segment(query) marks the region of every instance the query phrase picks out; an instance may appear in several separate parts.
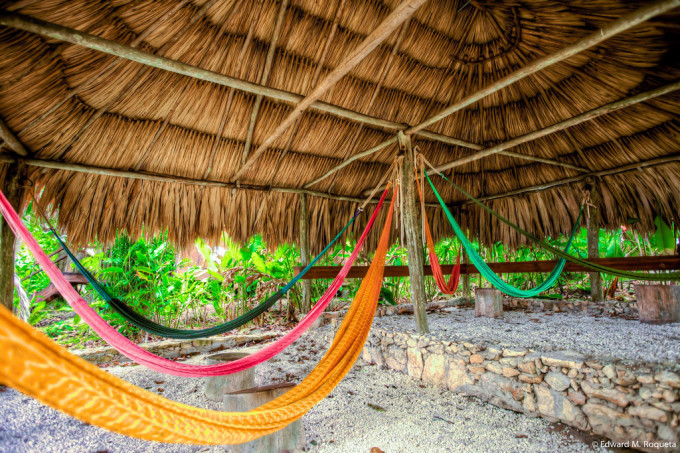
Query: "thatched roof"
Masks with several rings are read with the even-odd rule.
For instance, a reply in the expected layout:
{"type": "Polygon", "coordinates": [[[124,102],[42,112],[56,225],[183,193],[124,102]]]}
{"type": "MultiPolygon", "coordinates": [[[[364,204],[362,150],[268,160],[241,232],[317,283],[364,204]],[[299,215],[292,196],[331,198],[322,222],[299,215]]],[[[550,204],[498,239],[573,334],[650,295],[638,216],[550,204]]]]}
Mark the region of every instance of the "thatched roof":
{"type": "MultiPolygon", "coordinates": [[[[294,104],[155,68],[15,28],[0,27],[0,116],[35,160],[232,183],[239,171],[292,110],[294,104]]],[[[355,48],[401,3],[397,0],[245,0],[241,1],[169,0],[24,0],[1,2],[3,9],[88,33],[220,74],[305,96],[355,48]]],[[[28,165],[30,179],[44,189],[44,199],[60,207],[59,221],[73,242],[110,241],[118,228],[136,234],[169,228],[170,239],[183,246],[198,236],[216,240],[223,229],[239,240],[261,231],[269,243],[297,242],[299,194],[266,188],[300,189],[350,157],[395,136],[395,128],[362,123],[311,107],[237,179],[245,189],[134,179],[28,165]]],[[[321,101],[379,119],[412,126],[536,60],[552,54],[649,3],[640,1],[439,1],[429,0],[323,95],[321,101]]],[[[571,167],[496,154],[447,170],[455,181],[476,196],[488,197],[563,180],[572,183],[494,199],[489,205],[538,234],[567,233],[576,215],[585,177],[590,173],[601,183],[604,225],[613,228],[637,217],[640,231],[653,229],[653,217],[661,209],[668,219],[680,213],[680,93],[674,91],[520,145],[507,151],[564,163],[571,167]],[[641,169],[597,177],[600,172],[640,163],[641,169]],[[661,164],[645,166],[648,161],[661,158],[661,164]]],[[[677,7],[474,102],[427,129],[472,145],[466,148],[416,135],[412,139],[429,161],[438,166],[474,154],[479,150],[549,126],[597,107],[674,82],[680,77],[679,17],[677,7]]],[[[307,189],[360,199],[379,182],[399,150],[394,144],[357,160],[307,189]]],[[[310,196],[311,244],[317,250],[353,215],[357,202],[310,196]]],[[[502,240],[514,246],[520,239],[470,206],[456,213],[462,224],[487,242],[502,240]]],[[[439,209],[430,206],[428,213],[435,237],[452,234],[439,209]]],[[[465,197],[440,183],[446,201],[461,208],[465,197]]],[[[11,146],[4,146],[2,157],[13,156],[11,146]]]]}

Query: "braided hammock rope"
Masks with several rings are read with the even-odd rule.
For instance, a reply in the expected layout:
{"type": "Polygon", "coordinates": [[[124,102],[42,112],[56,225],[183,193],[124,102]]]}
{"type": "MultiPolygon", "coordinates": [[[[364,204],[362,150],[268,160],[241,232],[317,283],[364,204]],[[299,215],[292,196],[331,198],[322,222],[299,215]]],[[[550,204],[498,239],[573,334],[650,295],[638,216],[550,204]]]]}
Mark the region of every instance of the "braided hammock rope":
{"type": "Polygon", "coordinates": [[[73,355],[27,324],[12,316],[6,308],[0,306],[0,383],[10,386],[52,407],[86,422],[118,433],[145,440],[175,443],[200,444],[234,444],[247,442],[280,429],[298,419],[330,393],[350,370],[359,356],[370,330],[382,283],[394,206],[395,192],[373,261],[327,353],[307,377],[284,395],[249,412],[221,412],[201,409],[171,401],[126,382],[73,355]]]}
{"type": "Polygon", "coordinates": [[[332,240],[315,258],[288,283],[255,307],[238,317],[228,322],[208,328],[195,330],[170,328],[157,323],[134,311],[131,307],[121,300],[110,296],[97,280],[74,255],[56,231],[50,226],[51,232],[70,259],[99,295],[119,314],[128,322],[149,333],[167,338],[180,339],[196,339],[221,334],[237,328],[253,320],[271,308],[311,269],[350,226],[362,211],[358,211],[332,240]]]}
{"type": "Polygon", "coordinates": [[[62,274],[40,247],[35,239],[26,228],[4,195],[0,191],[0,211],[15,234],[22,239],[59,292],[74,310],[98,335],[122,354],[140,364],[157,371],[178,376],[191,377],[204,377],[231,374],[252,367],[277,355],[301,336],[316,320],[322,313],[342,284],[357,257],[366,238],[372,227],[383,204],[389,189],[389,184],[372,215],[354,250],[338,275],[309,313],[292,329],[281,338],[252,354],[236,361],[211,365],[198,365],[176,362],[166,359],[147,351],[125,337],[98,315],[64,278],[62,274]]]}
{"type": "MultiPolygon", "coordinates": [[[[469,257],[471,262],[479,271],[493,286],[501,291],[514,297],[523,297],[521,298],[533,297],[545,291],[555,285],[566,264],[565,258],[560,258],[554,268],[543,283],[532,289],[526,290],[522,290],[511,285],[503,281],[498,274],[493,271],[474,248],[472,244],[467,238],[434,186],[427,172],[425,175],[455,233],[469,257]]],[[[575,223],[565,249],[564,255],[568,252],[579,226],[583,208],[581,208],[577,221],[575,223]]]]}
{"type": "MultiPolygon", "coordinates": [[[[422,214],[426,239],[428,247],[428,254],[435,282],[441,293],[449,295],[455,294],[459,285],[460,279],[460,272],[461,268],[460,264],[461,254],[459,250],[453,270],[447,283],[445,278],[438,258],[436,254],[435,245],[425,211],[423,210],[422,214]]],[[[424,200],[419,179],[416,177],[417,188],[421,204],[424,200]]]]}
{"type": "MultiPolygon", "coordinates": [[[[442,178],[480,207],[527,238],[559,257],[578,264],[595,272],[599,272],[633,280],[656,281],[680,281],[680,272],[658,273],[654,274],[643,272],[625,271],[594,263],[584,259],[570,255],[567,250],[563,251],[554,247],[536,236],[528,232],[504,217],[475,198],[459,186],[435,170],[442,178]]],[[[430,185],[454,230],[458,229],[462,233],[459,237],[463,236],[462,231],[456,222],[447,206],[437,191],[426,172],[426,176],[430,185]]],[[[583,213],[583,206],[582,206],[579,216],[583,213]]],[[[430,167],[434,168],[428,163],[430,167]]]]}

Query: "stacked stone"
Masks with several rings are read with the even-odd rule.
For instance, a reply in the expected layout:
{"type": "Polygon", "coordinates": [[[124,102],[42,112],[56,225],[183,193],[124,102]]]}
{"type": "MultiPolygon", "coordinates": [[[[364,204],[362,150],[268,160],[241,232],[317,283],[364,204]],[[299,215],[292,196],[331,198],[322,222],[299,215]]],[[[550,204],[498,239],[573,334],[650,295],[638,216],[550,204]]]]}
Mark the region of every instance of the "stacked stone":
{"type": "Polygon", "coordinates": [[[521,309],[537,312],[565,312],[569,313],[574,312],[583,312],[587,310],[588,305],[588,301],[577,301],[555,300],[534,299],[516,298],[507,298],[503,300],[504,310],[521,309]]]}
{"type": "Polygon", "coordinates": [[[484,343],[441,341],[430,336],[380,330],[373,330],[362,353],[366,362],[408,374],[429,384],[477,397],[504,408],[560,422],[622,442],[635,440],[640,442],[639,449],[654,451],[674,451],[679,442],[680,402],[680,366],[676,364],[657,364],[589,358],[572,351],[541,352],[530,349],[491,345],[484,343]]]}

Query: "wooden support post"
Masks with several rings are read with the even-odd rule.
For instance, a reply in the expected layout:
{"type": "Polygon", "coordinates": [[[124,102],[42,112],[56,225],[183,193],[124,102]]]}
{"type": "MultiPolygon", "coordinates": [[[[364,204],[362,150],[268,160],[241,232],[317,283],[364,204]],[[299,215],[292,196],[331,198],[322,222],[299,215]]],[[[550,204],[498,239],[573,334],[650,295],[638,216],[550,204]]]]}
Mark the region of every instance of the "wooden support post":
{"type": "MultiPolygon", "coordinates": [[[[210,401],[222,402],[225,395],[229,393],[239,391],[253,387],[255,384],[255,367],[253,367],[229,375],[217,376],[212,376],[205,378],[205,395],[210,401]]],[[[206,357],[206,361],[208,365],[221,364],[241,359],[248,356],[248,353],[238,352],[223,352],[206,357]]]]}
{"type": "MultiPolygon", "coordinates": [[[[300,234],[300,244],[301,264],[303,268],[309,264],[310,260],[309,220],[308,200],[306,194],[300,194],[300,220],[299,224],[300,234]]],[[[306,313],[311,310],[311,280],[304,280],[302,283],[302,289],[301,312],[306,313]]]]}
{"type": "MultiPolygon", "coordinates": [[[[467,273],[462,275],[462,285],[463,293],[464,297],[469,298],[470,298],[471,293],[470,292],[470,275],[471,274],[467,273]]],[[[466,252],[462,252],[462,264],[467,264],[469,263],[469,259],[466,252]]]]}
{"type": "MultiPolygon", "coordinates": [[[[3,218],[0,222],[0,303],[11,311],[13,308],[14,276],[15,242],[15,237],[9,226],[3,218]]],[[[23,164],[10,164],[7,169],[5,180],[2,186],[2,190],[12,207],[18,212],[21,198],[20,177],[24,170],[23,164]]]]}
{"type": "Polygon", "coordinates": [[[401,181],[401,195],[404,197],[400,200],[402,217],[407,246],[411,301],[414,307],[414,312],[417,329],[420,334],[429,333],[429,329],[426,311],[426,299],[424,283],[424,253],[421,228],[417,203],[417,192],[413,176],[415,165],[411,142],[409,137],[400,132],[399,137],[400,145],[405,151],[402,164],[401,181]]]}
{"type": "Polygon", "coordinates": [[[30,300],[20,280],[15,273],[13,281],[18,294],[20,304],[17,308],[15,315],[25,322],[28,322],[31,314],[30,307],[30,300]]]}
{"type": "MultiPolygon", "coordinates": [[[[596,181],[592,180],[588,184],[590,188],[590,199],[591,205],[588,206],[587,227],[587,245],[588,259],[599,258],[599,238],[600,222],[599,199],[599,188],[596,181]]],[[[602,277],[599,272],[590,272],[591,298],[592,302],[599,302],[603,300],[603,290],[602,277]]]]}
{"type": "Polygon", "coordinates": [[[676,285],[646,285],[636,284],[635,289],[636,299],[638,307],[640,321],[646,323],[664,324],[669,323],[680,322],[680,286],[676,285]]]}
{"type": "Polygon", "coordinates": [[[495,318],[503,316],[502,293],[498,290],[494,288],[477,288],[475,291],[475,317],[486,317],[495,318]]]}
{"type": "MultiPolygon", "coordinates": [[[[243,444],[229,446],[229,451],[235,453],[258,453],[265,452],[269,453],[302,452],[305,444],[305,432],[301,417],[284,428],[273,433],[243,444]]],[[[296,385],[292,383],[282,383],[262,387],[252,388],[224,395],[223,407],[226,412],[244,412],[253,410],[281,396],[296,385]]]]}

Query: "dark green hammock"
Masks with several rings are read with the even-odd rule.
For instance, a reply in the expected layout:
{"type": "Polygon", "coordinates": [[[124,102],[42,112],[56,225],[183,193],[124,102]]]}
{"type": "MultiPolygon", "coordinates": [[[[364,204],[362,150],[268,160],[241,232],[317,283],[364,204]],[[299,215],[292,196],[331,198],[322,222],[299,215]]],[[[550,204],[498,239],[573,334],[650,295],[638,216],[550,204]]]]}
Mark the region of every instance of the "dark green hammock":
{"type": "MultiPolygon", "coordinates": [[[[590,270],[634,280],[657,281],[680,281],[680,272],[652,274],[643,272],[626,271],[620,270],[595,263],[568,254],[567,250],[563,251],[552,246],[545,241],[531,234],[502,216],[468,193],[463,189],[448,179],[442,173],[438,174],[451,185],[466,196],[473,202],[492,215],[532,241],[563,259],[576,263],[590,270]]],[[[444,211],[446,216],[462,242],[464,237],[460,228],[453,217],[449,209],[434,186],[427,172],[424,173],[433,191],[444,211]]]]}
{"type": "Polygon", "coordinates": [[[186,330],[169,328],[154,322],[136,312],[124,302],[117,298],[111,297],[92,275],[73,254],[55,230],[50,227],[53,234],[70,259],[101,297],[118,313],[128,322],[143,330],[152,334],[168,338],[181,339],[194,339],[221,334],[239,327],[251,321],[269,309],[296,283],[306,274],[309,270],[328,250],[334,244],[353,222],[362,211],[358,210],[350,220],[325,248],[302,270],[287,284],[254,308],[246,313],[226,323],[208,328],[197,330],[186,330]]]}

